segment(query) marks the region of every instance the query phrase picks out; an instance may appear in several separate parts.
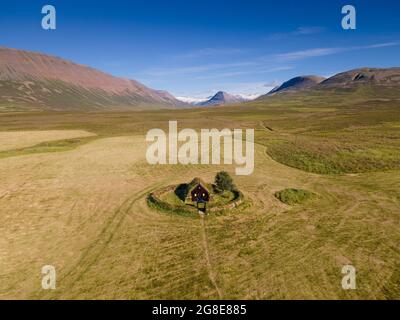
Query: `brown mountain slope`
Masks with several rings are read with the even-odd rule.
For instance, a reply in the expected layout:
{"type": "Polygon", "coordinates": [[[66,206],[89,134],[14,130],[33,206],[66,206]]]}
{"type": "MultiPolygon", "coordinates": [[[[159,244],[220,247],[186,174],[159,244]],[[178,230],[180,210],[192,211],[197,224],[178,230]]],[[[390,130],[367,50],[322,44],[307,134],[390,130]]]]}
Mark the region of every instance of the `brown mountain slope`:
{"type": "Polygon", "coordinates": [[[315,76],[300,76],[289,80],[285,82],[281,85],[275,88],[268,93],[268,95],[276,94],[286,92],[291,92],[303,90],[308,89],[314,87],[323,81],[326,78],[315,76]]]}
{"type": "Polygon", "coordinates": [[[156,106],[180,107],[185,105],[167,93],[151,89],[136,81],[113,76],[92,68],[44,54],[0,47],[0,109],[10,110],[17,109],[48,109],[52,110],[126,108],[156,106]]]}
{"type": "Polygon", "coordinates": [[[257,101],[264,100],[274,100],[307,99],[308,102],[314,101],[340,101],[344,99],[356,99],[360,100],[364,99],[400,99],[400,68],[360,68],[340,73],[320,82],[315,76],[316,81],[308,81],[307,77],[300,77],[294,78],[286,82],[280,87],[273,90],[269,93],[258,98],[257,101]]]}
{"type": "Polygon", "coordinates": [[[400,68],[360,68],[341,73],[329,78],[324,81],[318,86],[319,88],[336,87],[341,88],[350,86],[366,84],[381,85],[392,86],[396,86],[400,85],[400,68]]]}

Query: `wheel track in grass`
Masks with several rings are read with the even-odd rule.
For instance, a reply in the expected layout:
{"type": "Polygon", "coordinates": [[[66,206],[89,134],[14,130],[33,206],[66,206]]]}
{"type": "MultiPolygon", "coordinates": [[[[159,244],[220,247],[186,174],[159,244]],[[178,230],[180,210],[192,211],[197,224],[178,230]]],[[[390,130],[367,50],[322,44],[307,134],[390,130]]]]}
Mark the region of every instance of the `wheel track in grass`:
{"type": "Polygon", "coordinates": [[[209,244],[207,234],[206,226],[205,217],[203,213],[201,213],[200,216],[201,221],[202,237],[202,241],[204,252],[209,278],[215,289],[217,292],[219,300],[223,299],[223,295],[221,290],[216,280],[216,273],[212,265],[209,250],[209,244]]]}
{"type": "MultiPolygon", "coordinates": [[[[71,277],[75,277],[75,280],[69,281],[69,285],[63,287],[63,292],[67,292],[73,288],[91,268],[91,267],[97,263],[101,255],[112,240],[128,214],[135,203],[145,197],[149,193],[158,188],[163,182],[158,183],[148,187],[138,194],[125,200],[108,220],[96,238],[83,252],[79,260],[59,281],[61,283],[71,277]],[[77,275],[73,274],[77,272],[77,275]]],[[[40,296],[41,290],[35,294],[40,296]]]]}
{"type": "MultiPolygon", "coordinates": [[[[60,291],[53,293],[43,293],[43,290],[39,290],[32,295],[33,298],[59,298],[70,293],[75,286],[80,282],[93,266],[97,264],[101,256],[115,236],[123,222],[130,212],[135,203],[143,198],[170,180],[167,179],[158,183],[149,186],[136,195],[130,197],[124,201],[122,203],[107,220],[99,233],[84,250],[79,259],[68,271],[57,280],[60,284],[65,282],[60,291]]],[[[216,274],[211,261],[205,218],[201,216],[201,234],[204,253],[204,257],[210,281],[218,295],[219,299],[223,298],[222,291],[218,285],[216,274]]]]}

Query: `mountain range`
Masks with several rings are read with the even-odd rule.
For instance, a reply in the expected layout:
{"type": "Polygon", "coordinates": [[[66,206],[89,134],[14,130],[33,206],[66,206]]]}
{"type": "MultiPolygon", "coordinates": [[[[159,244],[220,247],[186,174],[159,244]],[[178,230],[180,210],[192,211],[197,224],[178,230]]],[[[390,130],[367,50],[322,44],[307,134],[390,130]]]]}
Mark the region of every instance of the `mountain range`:
{"type": "Polygon", "coordinates": [[[384,88],[388,88],[395,89],[396,93],[400,88],[400,68],[397,67],[393,68],[361,68],[348,71],[337,74],[329,78],[325,78],[316,76],[302,76],[296,77],[285,82],[281,85],[275,88],[265,95],[259,97],[258,100],[268,99],[268,97],[291,93],[297,93],[301,92],[305,94],[315,92],[328,92],[342,90],[340,91],[347,90],[349,93],[361,87],[374,91],[384,88]]]}
{"type": "Polygon", "coordinates": [[[129,109],[153,106],[170,107],[182,107],[186,105],[167,92],[152,89],[134,80],[126,79],[113,76],[92,68],[78,64],[59,58],[40,53],[0,47],[0,109],[35,109],[44,110],[48,109],[55,110],[88,110],[118,108],[124,108],[129,109]]]}
{"type": "Polygon", "coordinates": [[[392,93],[400,96],[400,68],[359,68],[334,75],[334,76],[327,78],[314,75],[310,75],[298,76],[291,79],[274,88],[269,92],[258,97],[250,98],[246,98],[238,95],[234,95],[221,91],[213,96],[203,100],[185,98],[182,100],[195,106],[211,106],[235,104],[247,102],[253,100],[264,100],[273,97],[282,97],[291,94],[302,94],[306,95],[315,92],[331,94],[334,90],[347,90],[349,93],[361,87],[368,87],[372,93],[374,91],[380,91],[376,94],[381,94],[380,88],[391,88],[392,93]]]}
{"type": "Polygon", "coordinates": [[[201,106],[212,106],[223,105],[239,103],[247,101],[247,100],[242,97],[235,95],[230,94],[223,91],[219,91],[213,96],[208,100],[199,104],[201,106]]]}
{"type": "Polygon", "coordinates": [[[199,98],[181,97],[177,97],[177,99],[190,104],[193,106],[198,106],[202,107],[211,106],[217,106],[233,104],[242,103],[256,99],[259,95],[252,96],[244,95],[236,95],[230,94],[224,91],[220,91],[215,94],[209,97],[205,98],[199,98]]]}
{"type": "MultiPolygon", "coordinates": [[[[220,91],[206,100],[178,99],[166,91],[151,89],[137,81],[113,76],[98,70],[59,58],[40,53],[0,47],[0,111],[46,110],[63,111],[79,110],[80,111],[121,109],[132,110],[154,108],[183,108],[193,106],[207,107],[243,103],[250,100],[244,97],[220,91]]],[[[299,76],[289,80],[256,99],[260,100],[300,93],[306,95],[313,92],[352,92],[362,87],[382,95],[382,88],[389,88],[385,94],[400,95],[400,68],[361,68],[340,73],[326,79],[318,76],[299,76]]]]}
{"type": "Polygon", "coordinates": [[[308,89],[313,87],[325,80],[325,78],[316,76],[300,76],[291,79],[285,82],[281,85],[276,87],[268,93],[270,95],[285,92],[298,91],[308,89]]]}

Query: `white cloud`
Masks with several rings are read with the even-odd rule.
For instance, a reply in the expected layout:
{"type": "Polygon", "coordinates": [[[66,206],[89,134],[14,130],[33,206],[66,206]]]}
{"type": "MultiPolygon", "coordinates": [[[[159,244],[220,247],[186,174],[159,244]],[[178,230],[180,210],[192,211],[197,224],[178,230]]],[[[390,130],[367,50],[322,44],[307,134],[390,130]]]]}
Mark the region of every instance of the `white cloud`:
{"type": "Polygon", "coordinates": [[[308,58],[315,57],[330,55],[344,51],[344,49],[342,48],[313,48],[315,49],[310,49],[306,50],[290,52],[286,53],[278,54],[274,57],[278,60],[283,61],[291,61],[304,59],[308,58]]]}
{"type": "Polygon", "coordinates": [[[400,45],[400,42],[386,42],[388,43],[383,43],[375,44],[367,46],[361,47],[354,47],[354,49],[360,48],[361,49],[367,49],[382,48],[387,47],[396,46],[400,45]]]}
{"type": "MultiPolygon", "coordinates": [[[[281,53],[262,57],[257,57],[250,61],[243,61],[228,63],[221,63],[182,67],[170,68],[154,68],[142,71],[139,75],[154,77],[166,77],[184,75],[191,75],[200,74],[194,79],[202,80],[233,77],[248,74],[258,74],[276,72],[294,68],[290,66],[279,66],[275,68],[254,70],[249,70],[249,67],[262,66],[266,63],[291,62],[306,59],[331,55],[345,52],[361,50],[368,50],[400,45],[400,42],[388,42],[386,43],[380,43],[362,46],[316,48],[312,48],[304,50],[281,53]]],[[[304,28],[297,32],[311,32],[312,28],[308,29],[304,28]]]]}
{"type": "Polygon", "coordinates": [[[225,72],[212,75],[203,76],[199,76],[194,79],[200,80],[211,79],[225,78],[239,76],[243,75],[260,74],[264,74],[276,72],[281,71],[290,70],[294,68],[290,66],[283,66],[281,67],[277,67],[269,69],[257,70],[242,71],[230,72],[225,72]]]}
{"type": "Polygon", "coordinates": [[[143,73],[149,76],[165,76],[182,75],[199,73],[211,71],[221,69],[234,68],[251,66],[257,64],[253,61],[246,61],[242,62],[233,63],[219,64],[211,64],[205,65],[193,66],[174,68],[158,68],[146,70],[143,73]]]}
{"type": "Polygon", "coordinates": [[[270,41],[281,40],[293,37],[299,36],[303,36],[315,34],[322,33],[326,30],[324,27],[316,26],[302,26],[300,27],[299,27],[295,30],[290,32],[282,33],[274,33],[267,36],[266,36],[264,40],[270,41]]]}
{"type": "Polygon", "coordinates": [[[201,48],[203,49],[194,50],[190,52],[179,54],[174,57],[179,58],[196,58],[208,56],[232,55],[240,54],[248,52],[250,50],[245,49],[235,48],[201,48]]]}
{"type": "Polygon", "coordinates": [[[380,48],[400,45],[400,42],[389,42],[387,43],[381,43],[369,45],[361,46],[340,47],[322,48],[314,48],[300,51],[296,51],[278,54],[273,57],[279,61],[293,61],[305,59],[310,58],[330,55],[345,52],[363,50],[376,49],[380,48]]]}
{"type": "Polygon", "coordinates": [[[292,32],[292,35],[305,35],[316,34],[321,33],[325,31],[325,28],[323,27],[313,26],[309,27],[305,26],[307,27],[299,27],[296,31],[292,32]]]}

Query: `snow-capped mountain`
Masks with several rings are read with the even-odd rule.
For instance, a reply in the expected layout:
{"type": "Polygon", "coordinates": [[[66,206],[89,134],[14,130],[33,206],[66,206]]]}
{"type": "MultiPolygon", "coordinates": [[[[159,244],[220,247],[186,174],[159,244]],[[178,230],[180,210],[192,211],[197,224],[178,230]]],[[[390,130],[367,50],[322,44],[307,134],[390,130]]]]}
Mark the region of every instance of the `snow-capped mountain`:
{"type": "Polygon", "coordinates": [[[197,106],[206,106],[223,105],[239,103],[253,100],[259,97],[259,94],[239,94],[235,95],[227,93],[223,91],[218,91],[215,95],[205,98],[198,98],[179,96],[175,97],[177,100],[197,106]]]}

